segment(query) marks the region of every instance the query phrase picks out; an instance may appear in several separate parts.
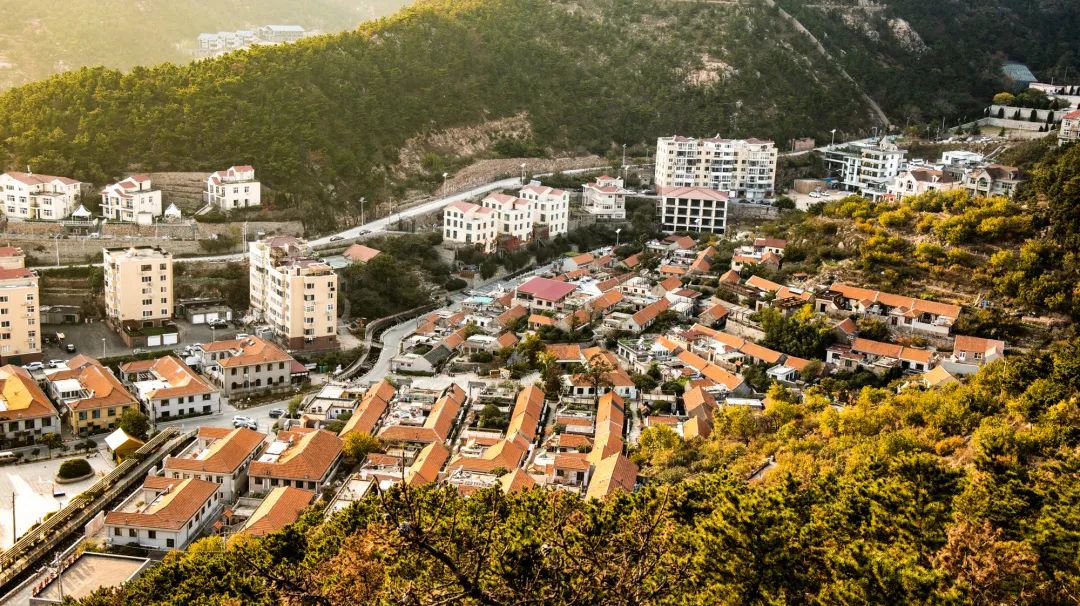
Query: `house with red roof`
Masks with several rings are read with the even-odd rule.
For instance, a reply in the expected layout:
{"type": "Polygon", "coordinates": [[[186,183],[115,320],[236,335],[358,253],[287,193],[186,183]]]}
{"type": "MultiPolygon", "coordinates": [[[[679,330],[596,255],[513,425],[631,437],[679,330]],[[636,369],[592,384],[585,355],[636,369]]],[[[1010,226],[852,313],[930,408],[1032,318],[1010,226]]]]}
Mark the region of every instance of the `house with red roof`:
{"type": "Polygon", "coordinates": [[[623,178],[604,175],[596,178],[594,182],[583,184],[582,210],[604,220],[622,220],[626,218],[625,205],[626,197],[632,193],[623,187],[623,178]]]}
{"type": "Polygon", "coordinates": [[[101,208],[102,216],[110,221],[131,222],[147,225],[163,214],[162,195],[160,188],[153,187],[150,177],[143,175],[132,175],[118,182],[106,186],[101,193],[101,208]]]}
{"type": "Polygon", "coordinates": [[[255,168],[246,164],[211,173],[206,180],[203,198],[205,203],[221,211],[228,211],[241,208],[257,207],[261,205],[261,184],[255,177],[255,168]]]}
{"type": "Polygon", "coordinates": [[[567,299],[577,288],[576,284],[562,282],[548,278],[534,277],[516,287],[514,291],[514,304],[519,305],[535,313],[545,311],[561,311],[567,299]]]}
{"type": "Polygon", "coordinates": [[[1080,109],[1078,109],[1067,113],[1062,117],[1058,135],[1058,142],[1059,146],[1080,140],[1080,109]]]}
{"type": "Polygon", "coordinates": [[[65,177],[37,174],[30,172],[12,172],[0,174],[0,191],[3,191],[2,206],[4,217],[48,221],[57,221],[67,218],[77,209],[81,200],[81,182],[65,177]]]}
{"type": "Polygon", "coordinates": [[[122,364],[119,369],[121,380],[139,400],[150,419],[154,422],[199,415],[217,414],[221,412],[220,392],[208,381],[175,356],[171,355],[149,360],[138,360],[122,364]]]}
{"type": "Polygon", "coordinates": [[[140,489],[136,490],[115,509],[107,513],[104,520],[106,537],[109,543],[116,546],[134,545],[161,550],[183,549],[193,540],[202,534],[203,530],[219,516],[225,504],[225,500],[215,483],[192,478],[184,479],[148,476],[140,489]]]}
{"type": "Polygon", "coordinates": [[[456,201],[445,207],[443,213],[443,239],[449,242],[482,248],[486,253],[494,252],[497,246],[499,231],[497,210],[465,201],[456,201]]]}

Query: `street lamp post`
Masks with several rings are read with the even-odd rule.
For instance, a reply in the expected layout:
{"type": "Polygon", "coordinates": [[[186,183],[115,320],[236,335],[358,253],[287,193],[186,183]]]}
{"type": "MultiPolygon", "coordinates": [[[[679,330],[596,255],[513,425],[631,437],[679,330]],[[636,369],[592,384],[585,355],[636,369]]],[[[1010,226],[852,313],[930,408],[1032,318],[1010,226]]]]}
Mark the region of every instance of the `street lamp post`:
{"type": "Polygon", "coordinates": [[[622,144],[622,165],[625,171],[626,163],[626,149],[627,145],[625,144],[626,143],[622,144]]]}
{"type": "Polygon", "coordinates": [[[442,191],[442,195],[445,197],[447,191],[446,186],[447,188],[447,182],[448,174],[449,173],[445,172],[442,175],[443,180],[442,191]]]}
{"type": "Polygon", "coordinates": [[[102,356],[105,357],[106,355],[106,338],[102,338],[102,356]]]}
{"type": "Polygon", "coordinates": [[[525,185],[525,175],[526,163],[522,163],[520,166],[521,170],[521,175],[520,179],[521,185],[525,185]]]}
{"type": "Polygon", "coordinates": [[[837,129],[833,128],[830,132],[831,132],[831,140],[830,147],[833,147],[835,143],[835,136],[837,129]]]}
{"type": "Polygon", "coordinates": [[[361,212],[361,225],[366,224],[365,217],[365,208],[366,198],[361,196],[359,200],[361,212]]]}
{"type": "Polygon", "coordinates": [[[615,231],[616,235],[616,250],[619,246],[619,241],[621,230],[621,228],[617,228],[615,231]]]}

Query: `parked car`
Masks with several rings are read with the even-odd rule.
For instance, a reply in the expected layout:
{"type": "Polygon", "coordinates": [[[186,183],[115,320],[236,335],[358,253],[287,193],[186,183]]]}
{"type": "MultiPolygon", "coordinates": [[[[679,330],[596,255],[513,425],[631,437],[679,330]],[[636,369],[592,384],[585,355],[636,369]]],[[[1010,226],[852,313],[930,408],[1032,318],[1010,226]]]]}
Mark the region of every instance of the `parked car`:
{"type": "Polygon", "coordinates": [[[143,354],[147,352],[147,350],[140,348],[135,348],[131,351],[133,355],[139,355],[143,354]]]}
{"type": "Polygon", "coordinates": [[[29,371],[38,370],[43,370],[45,365],[41,362],[32,362],[25,365],[24,364],[24,368],[29,371]]]}
{"type": "Polygon", "coordinates": [[[77,349],[75,345],[72,343],[67,343],[64,347],[65,351],[68,353],[75,353],[77,349]]]}
{"type": "Polygon", "coordinates": [[[57,368],[64,365],[67,361],[56,359],[48,361],[48,368],[57,368]]]}
{"type": "Polygon", "coordinates": [[[821,196],[821,194],[815,191],[813,191],[809,193],[809,196],[812,198],[820,198],[821,196]]]}
{"type": "Polygon", "coordinates": [[[343,236],[339,235],[334,235],[336,236],[331,236],[329,239],[330,242],[334,242],[343,240],[345,239],[343,236]]]}
{"type": "Polygon", "coordinates": [[[216,329],[222,329],[228,327],[228,322],[223,319],[216,319],[208,322],[209,326],[216,329]]]}
{"type": "Polygon", "coordinates": [[[287,410],[280,408],[275,408],[270,411],[269,414],[270,417],[275,419],[279,418],[284,417],[288,414],[287,410]]]}
{"type": "Polygon", "coordinates": [[[246,427],[250,429],[257,429],[257,422],[253,418],[246,416],[238,415],[233,417],[233,424],[234,428],[246,427]]]}

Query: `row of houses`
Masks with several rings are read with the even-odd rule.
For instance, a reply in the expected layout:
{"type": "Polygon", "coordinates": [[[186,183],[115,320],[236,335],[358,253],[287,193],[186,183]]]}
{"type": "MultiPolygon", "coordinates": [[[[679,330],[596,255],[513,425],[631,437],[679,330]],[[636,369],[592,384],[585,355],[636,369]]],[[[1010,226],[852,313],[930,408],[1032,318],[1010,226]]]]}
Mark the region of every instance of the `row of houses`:
{"type": "Polygon", "coordinates": [[[86,436],[109,432],[117,428],[124,413],[130,409],[141,410],[153,423],[220,413],[222,404],[230,399],[262,394],[291,392],[307,378],[307,369],[270,341],[257,337],[246,337],[195,345],[187,361],[172,355],[123,363],[114,371],[92,357],[80,354],[63,363],[56,363],[33,374],[24,368],[12,365],[1,367],[5,405],[0,410],[0,424],[3,439],[13,442],[29,443],[48,433],[61,434],[61,420],[65,419],[73,435],[86,436]]]}
{"type": "MultiPolygon", "coordinates": [[[[90,222],[94,217],[82,204],[83,190],[89,185],[72,178],[26,172],[9,171],[0,175],[3,216],[15,219],[52,222],[66,220],[90,222]]],[[[176,220],[181,218],[181,211],[174,203],[164,208],[161,189],[155,186],[148,175],[136,174],[105,186],[100,193],[100,216],[108,221],[147,224],[160,219],[176,220]]],[[[261,206],[261,184],[255,177],[255,168],[244,165],[213,172],[205,179],[203,201],[212,207],[222,211],[261,206]]]]}

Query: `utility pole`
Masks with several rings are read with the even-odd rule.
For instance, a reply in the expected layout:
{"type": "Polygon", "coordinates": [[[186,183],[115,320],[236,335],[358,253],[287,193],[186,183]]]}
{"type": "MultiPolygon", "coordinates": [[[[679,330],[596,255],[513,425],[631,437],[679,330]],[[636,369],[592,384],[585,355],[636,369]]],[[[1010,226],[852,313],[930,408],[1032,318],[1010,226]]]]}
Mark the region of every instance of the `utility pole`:
{"type": "Polygon", "coordinates": [[[359,199],[361,210],[361,225],[365,225],[365,216],[364,211],[366,199],[364,196],[359,199]]]}
{"type": "Polygon", "coordinates": [[[58,554],[54,557],[53,564],[53,568],[55,568],[56,579],[58,584],[60,602],[63,603],[64,599],[64,591],[62,581],[62,564],[60,560],[60,554],[58,554]]]}
{"type": "Polygon", "coordinates": [[[11,497],[12,523],[12,539],[13,545],[17,540],[16,519],[15,498],[15,494],[13,490],[11,497]]]}
{"type": "Polygon", "coordinates": [[[622,165],[625,171],[626,163],[626,149],[627,145],[625,144],[626,143],[622,144],[622,165]]]}

